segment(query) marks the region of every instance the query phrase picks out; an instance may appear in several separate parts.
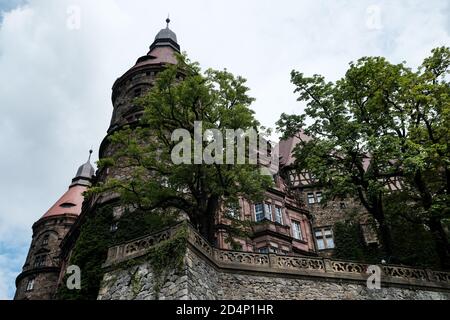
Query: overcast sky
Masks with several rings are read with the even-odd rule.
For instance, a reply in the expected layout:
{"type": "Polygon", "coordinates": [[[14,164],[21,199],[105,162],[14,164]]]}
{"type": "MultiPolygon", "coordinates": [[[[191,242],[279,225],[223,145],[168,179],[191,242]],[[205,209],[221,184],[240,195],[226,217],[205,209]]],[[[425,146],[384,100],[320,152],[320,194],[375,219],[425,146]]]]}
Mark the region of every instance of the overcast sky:
{"type": "Polygon", "coordinates": [[[450,9],[447,0],[406,1],[261,1],[224,0],[218,1],[58,0],[0,0],[0,289],[0,299],[12,299],[15,289],[14,281],[24,262],[31,238],[31,226],[66,190],[79,165],[86,161],[89,149],[93,146],[95,155],[108,127],[112,111],[110,97],[112,83],[136,62],[138,56],[145,55],[157,32],[164,27],[168,12],[172,20],[171,29],[175,31],[182,50],[204,67],[225,68],[248,79],[257,117],[265,126],[272,127],[282,112],[301,113],[301,105],[296,101],[289,75],[292,68],[308,74],[319,73],[332,80],[342,77],[350,61],[369,55],[383,55],[393,62],[407,61],[414,69],[435,46],[450,45],[450,9]],[[81,13],[79,26],[75,15],[81,13]]]}

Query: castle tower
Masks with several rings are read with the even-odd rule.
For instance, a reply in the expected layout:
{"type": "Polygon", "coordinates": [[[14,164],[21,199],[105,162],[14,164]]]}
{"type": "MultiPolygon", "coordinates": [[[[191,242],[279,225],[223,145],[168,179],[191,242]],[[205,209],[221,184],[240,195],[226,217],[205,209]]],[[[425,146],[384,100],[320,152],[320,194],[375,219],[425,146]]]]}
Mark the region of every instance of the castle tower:
{"type": "MultiPolygon", "coordinates": [[[[112,99],[113,111],[111,121],[107,133],[100,146],[99,151],[99,159],[110,157],[115,152],[114,147],[110,142],[109,137],[124,126],[128,125],[132,126],[137,124],[143,113],[143,108],[135,104],[135,99],[140,96],[145,94],[153,85],[159,72],[163,71],[168,65],[177,63],[176,54],[180,53],[180,47],[177,42],[176,34],[169,27],[170,19],[166,20],[167,26],[158,32],[146,55],[139,57],[134,65],[114,82],[112,89],[112,99]]],[[[81,213],[78,218],[77,223],[72,226],[61,243],[61,269],[64,269],[70,258],[72,252],[74,248],[81,231],[81,227],[89,216],[95,215],[100,208],[115,203],[118,199],[118,195],[114,193],[104,193],[85,202],[81,213]]],[[[97,171],[94,183],[100,183],[106,181],[108,177],[120,178],[127,175],[121,168],[102,168],[97,171]]],[[[115,218],[120,218],[122,211],[119,205],[114,210],[113,214],[115,218]]],[[[64,270],[60,274],[57,286],[61,285],[60,282],[64,275],[64,270]]]]}
{"type": "Polygon", "coordinates": [[[180,47],[177,42],[176,34],[169,28],[170,19],[166,19],[167,26],[157,34],[154,41],[150,46],[150,50],[146,55],[139,58],[134,66],[119,78],[115,82],[112,89],[112,103],[114,109],[108,134],[124,125],[135,122],[142,114],[142,108],[134,105],[134,100],[148,91],[155,81],[156,74],[164,69],[167,64],[177,64],[176,53],[180,53],[180,47]]]}
{"type": "Polygon", "coordinates": [[[94,174],[94,169],[91,164],[89,155],[89,160],[80,166],[68,189],[63,195],[38,221],[33,224],[33,234],[30,249],[21,273],[16,280],[16,293],[14,299],[19,300],[27,299],[34,300],[40,299],[45,300],[52,299],[56,291],[58,278],[60,271],[60,244],[63,239],[80,214],[83,201],[84,200],[83,193],[90,186],[91,180],[94,174]]]}

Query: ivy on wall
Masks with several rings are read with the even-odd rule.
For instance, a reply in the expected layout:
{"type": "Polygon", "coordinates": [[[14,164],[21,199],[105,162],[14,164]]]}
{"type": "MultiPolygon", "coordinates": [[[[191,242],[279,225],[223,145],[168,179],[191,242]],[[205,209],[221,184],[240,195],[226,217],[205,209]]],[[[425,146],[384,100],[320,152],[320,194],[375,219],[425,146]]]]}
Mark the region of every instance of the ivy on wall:
{"type": "Polygon", "coordinates": [[[89,215],[81,228],[80,234],[77,240],[68,265],[76,265],[80,267],[81,271],[81,290],[70,290],[66,288],[64,280],[57,293],[57,299],[66,300],[96,300],[101,282],[104,272],[102,265],[106,260],[108,248],[116,244],[125,242],[150,233],[155,232],[175,223],[175,216],[170,214],[164,214],[148,213],[136,211],[131,212],[127,211],[124,214],[117,222],[117,230],[111,229],[112,224],[114,223],[113,214],[113,205],[106,205],[96,210],[90,217],[89,215]]]}
{"type": "Polygon", "coordinates": [[[393,255],[389,257],[384,257],[378,247],[366,244],[359,224],[348,221],[344,222],[339,222],[334,225],[335,249],[333,254],[333,258],[347,260],[354,260],[367,263],[380,264],[383,259],[390,264],[398,264],[419,267],[439,269],[439,262],[433,241],[424,226],[409,223],[403,219],[399,218],[389,222],[393,241],[393,255]]]}
{"type": "Polygon", "coordinates": [[[333,256],[336,259],[353,260],[375,263],[379,262],[377,259],[379,254],[377,249],[366,246],[360,225],[356,223],[348,222],[339,222],[334,225],[335,249],[333,256]]]}

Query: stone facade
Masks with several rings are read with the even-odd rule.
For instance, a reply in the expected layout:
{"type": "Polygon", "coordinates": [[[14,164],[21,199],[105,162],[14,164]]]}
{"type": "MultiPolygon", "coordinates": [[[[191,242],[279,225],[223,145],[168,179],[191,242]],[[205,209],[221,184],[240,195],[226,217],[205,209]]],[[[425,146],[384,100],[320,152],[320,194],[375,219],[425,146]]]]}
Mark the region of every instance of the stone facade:
{"type": "Polygon", "coordinates": [[[103,280],[103,285],[99,292],[98,300],[164,300],[168,299],[173,300],[186,300],[188,297],[188,280],[186,267],[182,272],[173,270],[166,276],[166,281],[159,290],[155,290],[155,277],[149,262],[145,262],[140,265],[106,274],[103,280]]]}
{"type": "Polygon", "coordinates": [[[68,231],[70,226],[74,223],[77,217],[73,215],[61,215],[44,218],[35,223],[33,227],[33,236],[29,252],[26,259],[22,272],[16,279],[16,286],[17,288],[14,299],[23,300],[23,299],[42,300],[52,299],[56,291],[60,267],[60,243],[68,231]]]}
{"type": "Polygon", "coordinates": [[[292,299],[296,300],[317,299],[351,300],[356,299],[404,299],[423,300],[434,299],[450,300],[450,273],[385,265],[381,266],[383,273],[381,277],[381,289],[368,289],[366,285],[367,273],[367,266],[357,263],[318,258],[258,254],[223,250],[212,248],[192,228],[188,227],[187,247],[183,267],[178,271],[170,270],[157,295],[154,289],[155,279],[150,262],[143,261],[135,266],[126,268],[122,262],[142,257],[154,245],[158,244],[158,240],[167,241],[174,233],[174,229],[166,230],[110,249],[105,268],[107,268],[98,297],[99,300],[120,299],[171,299],[175,300],[234,299],[292,299]]]}

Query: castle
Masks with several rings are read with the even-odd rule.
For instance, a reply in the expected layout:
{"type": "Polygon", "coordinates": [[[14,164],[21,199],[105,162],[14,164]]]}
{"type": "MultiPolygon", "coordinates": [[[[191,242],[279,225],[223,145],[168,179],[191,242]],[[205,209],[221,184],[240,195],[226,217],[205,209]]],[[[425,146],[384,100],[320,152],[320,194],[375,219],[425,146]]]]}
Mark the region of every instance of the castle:
{"type": "MultiPolygon", "coordinates": [[[[333,224],[343,219],[346,211],[352,210],[360,213],[360,223],[365,242],[369,245],[378,246],[378,241],[369,223],[363,207],[354,199],[339,199],[329,202],[325,206],[321,204],[323,190],[307,175],[296,175],[292,169],[293,160],[292,153],[299,140],[295,137],[287,140],[280,141],[280,174],[274,176],[274,187],[267,190],[264,201],[260,203],[248,203],[242,199],[239,211],[233,212],[234,218],[259,222],[263,222],[252,227],[252,234],[249,238],[236,239],[240,246],[239,251],[277,257],[298,257],[304,261],[321,261],[330,257],[335,247],[333,224]]],[[[29,251],[22,272],[17,278],[15,299],[54,299],[57,288],[61,285],[70,256],[87,216],[106,204],[114,204],[117,199],[114,194],[100,196],[84,201],[83,193],[91,185],[122,173],[113,169],[98,170],[96,173],[89,160],[78,169],[67,191],[33,226],[33,235],[29,251]]],[[[107,134],[100,146],[99,158],[107,157],[114,151],[107,138],[125,125],[136,123],[143,114],[143,110],[134,104],[134,100],[150,89],[156,77],[167,65],[176,63],[175,53],[180,53],[180,48],[176,35],[169,27],[170,20],[167,20],[167,26],[158,33],[147,54],[139,58],[134,66],[116,80],[112,88],[113,113],[107,134]]],[[[203,244],[203,248],[212,246],[229,253],[232,249],[226,239],[226,231],[220,229],[220,224],[226,224],[226,218],[220,216],[218,224],[215,244],[203,244]]],[[[115,219],[120,219],[123,209],[118,205],[114,209],[115,219]]],[[[318,271],[322,272],[327,264],[318,263],[318,271]]],[[[112,255],[108,253],[108,263],[115,259],[112,255]]],[[[103,293],[99,293],[99,298],[111,297],[103,293]]],[[[114,231],[114,221],[111,221],[111,230],[114,231]]],[[[107,291],[107,285],[103,285],[102,290],[107,291]]],[[[203,296],[208,299],[214,296],[203,296]]],[[[167,296],[176,298],[180,296],[167,296]]]]}

